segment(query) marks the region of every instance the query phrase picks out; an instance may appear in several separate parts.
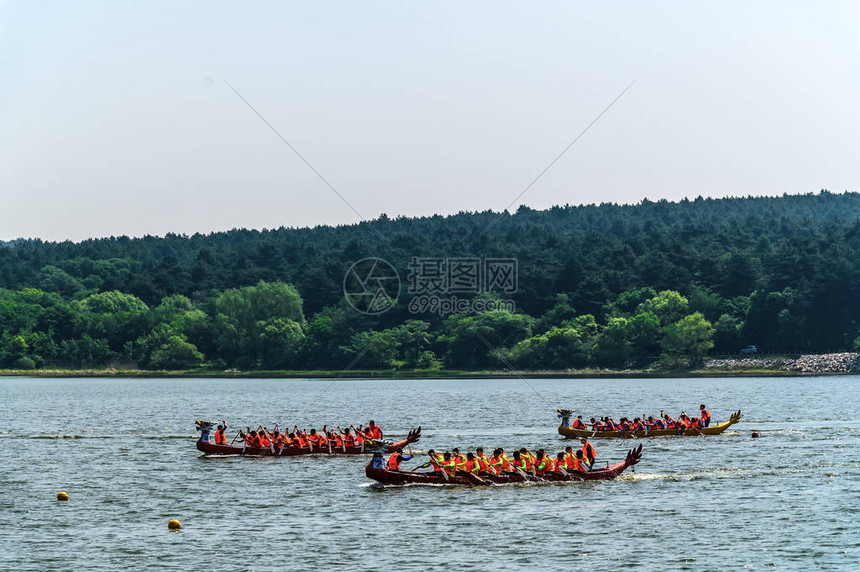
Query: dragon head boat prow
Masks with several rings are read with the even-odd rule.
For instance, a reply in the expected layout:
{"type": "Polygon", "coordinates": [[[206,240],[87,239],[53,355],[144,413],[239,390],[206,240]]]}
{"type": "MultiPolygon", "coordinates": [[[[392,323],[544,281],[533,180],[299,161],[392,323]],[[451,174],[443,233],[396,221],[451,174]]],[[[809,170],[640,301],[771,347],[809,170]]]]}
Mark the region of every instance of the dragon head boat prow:
{"type": "Polygon", "coordinates": [[[410,430],[405,440],[406,445],[417,442],[421,436],[421,428],[420,426],[415,429],[410,430]]]}
{"type": "Polygon", "coordinates": [[[642,444],[639,444],[639,446],[635,448],[630,450],[627,455],[625,461],[626,466],[633,466],[637,464],[641,461],[642,457],[642,444]]]}
{"type": "Polygon", "coordinates": [[[215,426],[215,422],[206,421],[200,420],[195,420],[196,430],[199,432],[205,432],[203,431],[211,432],[213,427],[215,426]]]}

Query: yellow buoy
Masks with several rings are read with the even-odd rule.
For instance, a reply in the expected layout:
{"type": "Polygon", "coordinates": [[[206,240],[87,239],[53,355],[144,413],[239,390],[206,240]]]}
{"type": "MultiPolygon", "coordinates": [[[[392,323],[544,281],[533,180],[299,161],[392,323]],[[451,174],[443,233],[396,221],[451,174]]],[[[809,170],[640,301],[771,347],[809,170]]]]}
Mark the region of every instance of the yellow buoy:
{"type": "Polygon", "coordinates": [[[181,525],[180,521],[176,519],[173,519],[168,522],[168,529],[171,530],[177,531],[181,529],[181,525]]]}
{"type": "Polygon", "coordinates": [[[69,497],[67,493],[63,491],[62,491],[57,494],[57,500],[60,501],[68,501],[69,497]]]}

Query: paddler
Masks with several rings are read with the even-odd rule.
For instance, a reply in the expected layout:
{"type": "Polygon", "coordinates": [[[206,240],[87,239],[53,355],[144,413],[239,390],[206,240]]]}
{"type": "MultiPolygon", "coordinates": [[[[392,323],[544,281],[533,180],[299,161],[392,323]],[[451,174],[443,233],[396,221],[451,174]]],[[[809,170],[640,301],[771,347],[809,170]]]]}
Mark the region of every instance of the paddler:
{"type": "Polygon", "coordinates": [[[677,422],[669,415],[665,413],[661,410],[660,416],[664,419],[666,429],[673,429],[677,428],[677,422]]]}
{"type": "Polygon", "coordinates": [[[710,423],[711,417],[710,413],[709,413],[704,404],[700,404],[700,414],[702,422],[702,427],[708,427],[710,423]]]}
{"type": "Polygon", "coordinates": [[[452,456],[450,452],[445,452],[442,461],[439,465],[449,476],[453,476],[456,470],[456,463],[452,456]]]}
{"type": "Polygon", "coordinates": [[[243,442],[244,444],[243,448],[243,452],[248,448],[255,448],[259,446],[256,431],[246,428],[246,431],[243,437],[243,442]]]}
{"type": "Polygon", "coordinates": [[[458,465],[462,465],[466,460],[466,456],[460,453],[459,448],[452,448],[452,456],[457,464],[458,465]]]}
{"type": "Polygon", "coordinates": [[[588,441],[587,437],[581,437],[582,448],[581,450],[589,468],[593,466],[596,456],[596,452],[592,444],[588,441]]]}
{"type": "Polygon", "coordinates": [[[591,468],[587,462],[585,461],[585,457],[582,450],[578,450],[573,460],[573,470],[577,472],[589,472],[591,468]]]}
{"type": "Polygon", "coordinates": [[[404,455],[402,448],[397,448],[390,456],[387,463],[387,469],[391,471],[400,471],[400,466],[403,461],[407,461],[412,459],[412,456],[408,455],[404,455]]]}
{"type": "Polygon", "coordinates": [[[217,429],[214,435],[214,443],[217,445],[226,445],[227,443],[225,433],[227,425],[225,421],[222,420],[222,423],[217,426],[217,429]]]}
{"type": "Polygon", "coordinates": [[[328,436],[329,440],[332,444],[332,446],[338,448],[336,449],[342,450],[344,446],[344,441],[340,434],[331,429],[328,436]]]}
{"type": "Polygon", "coordinates": [[[285,445],[284,439],[284,435],[278,431],[274,431],[271,436],[271,441],[272,445],[275,449],[279,450],[285,445]]]}
{"type": "Polygon", "coordinates": [[[566,461],[566,467],[568,466],[572,466],[573,464],[574,453],[572,447],[570,446],[566,446],[564,453],[566,461]]]}
{"type": "Polygon", "coordinates": [[[582,430],[586,430],[586,426],[583,421],[582,419],[583,415],[578,415],[576,419],[574,421],[572,425],[573,428],[576,429],[582,430]]]}
{"type": "Polygon", "coordinates": [[[517,457],[519,462],[517,466],[522,470],[528,472],[532,472],[533,464],[533,460],[531,455],[526,448],[522,448],[517,452],[515,452],[515,460],[517,457]]]}
{"type": "Polygon", "coordinates": [[[309,443],[306,437],[300,430],[296,429],[294,433],[294,444],[301,449],[306,449],[309,447],[309,443]]]}
{"type": "Polygon", "coordinates": [[[272,445],[267,435],[267,432],[265,428],[261,428],[260,432],[258,434],[258,446],[262,448],[268,448],[272,445]]]}
{"type": "Polygon", "coordinates": [[[482,447],[477,447],[475,453],[475,457],[479,465],[480,472],[492,472],[490,465],[490,459],[485,455],[482,447]]]}
{"type": "Polygon", "coordinates": [[[338,427],[338,430],[342,433],[343,437],[343,442],[346,447],[351,447],[356,445],[356,438],[351,432],[350,428],[348,428],[344,431],[338,427]]]}
{"type": "Polygon", "coordinates": [[[568,460],[568,456],[563,452],[559,452],[555,460],[555,467],[554,472],[558,473],[562,473],[567,470],[572,468],[572,465],[569,465],[568,460]]]}
{"type": "Polygon", "coordinates": [[[371,438],[375,440],[383,440],[383,433],[379,426],[377,426],[373,420],[370,420],[367,427],[365,431],[367,435],[371,438]]]}
{"type": "Polygon", "coordinates": [[[503,449],[498,448],[493,451],[493,453],[490,458],[489,463],[491,471],[497,474],[501,474],[502,472],[506,472],[510,470],[510,464],[506,457],[503,453],[503,449]]]}
{"type": "Polygon", "coordinates": [[[536,465],[536,470],[537,474],[542,475],[549,473],[554,471],[555,466],[551,458],[547,455],[543,449],[541,449],[537,452],[535,461],[536,465]]]}
{"type": "Polygon", "coordinates": [[[480,469],[478,462],[472,452],[468,452],[463,463],[456,468],[470,474],[477,474],[480,469]]]}
{"type": "Polygon", "coordinates": [[[315,429],[311,429],[307,436],[307,440],[313,447],[320,448],[320,436],[315,429]]]}

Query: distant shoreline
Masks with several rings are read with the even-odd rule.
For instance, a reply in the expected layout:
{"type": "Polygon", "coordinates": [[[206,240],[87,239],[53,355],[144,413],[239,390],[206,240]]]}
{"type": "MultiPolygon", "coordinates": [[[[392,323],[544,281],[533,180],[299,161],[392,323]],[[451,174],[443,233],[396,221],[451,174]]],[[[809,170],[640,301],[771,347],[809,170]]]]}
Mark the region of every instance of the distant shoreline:
{"type": "Polygon", "coordinates": [[[345,373],[339,370],[293,371],[289,370],[267,371],[217,371],[209,370],[163,371],[106,368],[71,370],[59,369],[27,370],[0,369],[0,377],[69,378],[95,377],[106,378],[206,378],[218,379],[240,378],[289,379],[329,379],[337,377],[355,379],[513,379],[518,377],[556,379],[626,379],[767,377],[803,377],[860,375],[855,372],[814,372],[756,369],[738,370],[684,370],[668,371],[622,370],[522,371],[516,373],[508,371],[420,370],[353,370],[345,373]]]}

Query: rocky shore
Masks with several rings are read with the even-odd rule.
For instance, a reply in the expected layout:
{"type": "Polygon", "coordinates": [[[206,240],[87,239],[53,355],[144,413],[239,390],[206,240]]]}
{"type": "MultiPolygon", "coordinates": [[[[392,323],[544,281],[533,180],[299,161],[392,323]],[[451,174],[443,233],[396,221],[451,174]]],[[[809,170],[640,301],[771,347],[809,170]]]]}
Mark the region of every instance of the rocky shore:
{"type": "Polygon", "coordinates": [[[825,374],[838,373],[860,373],[860,353],[845,352],[843,353],[802,355],[798,357],[776,356],[747,356],[732,358],[720,358],[705,360],[704,369],[727,370],[725,371],[763,369],[825,374]]]}

